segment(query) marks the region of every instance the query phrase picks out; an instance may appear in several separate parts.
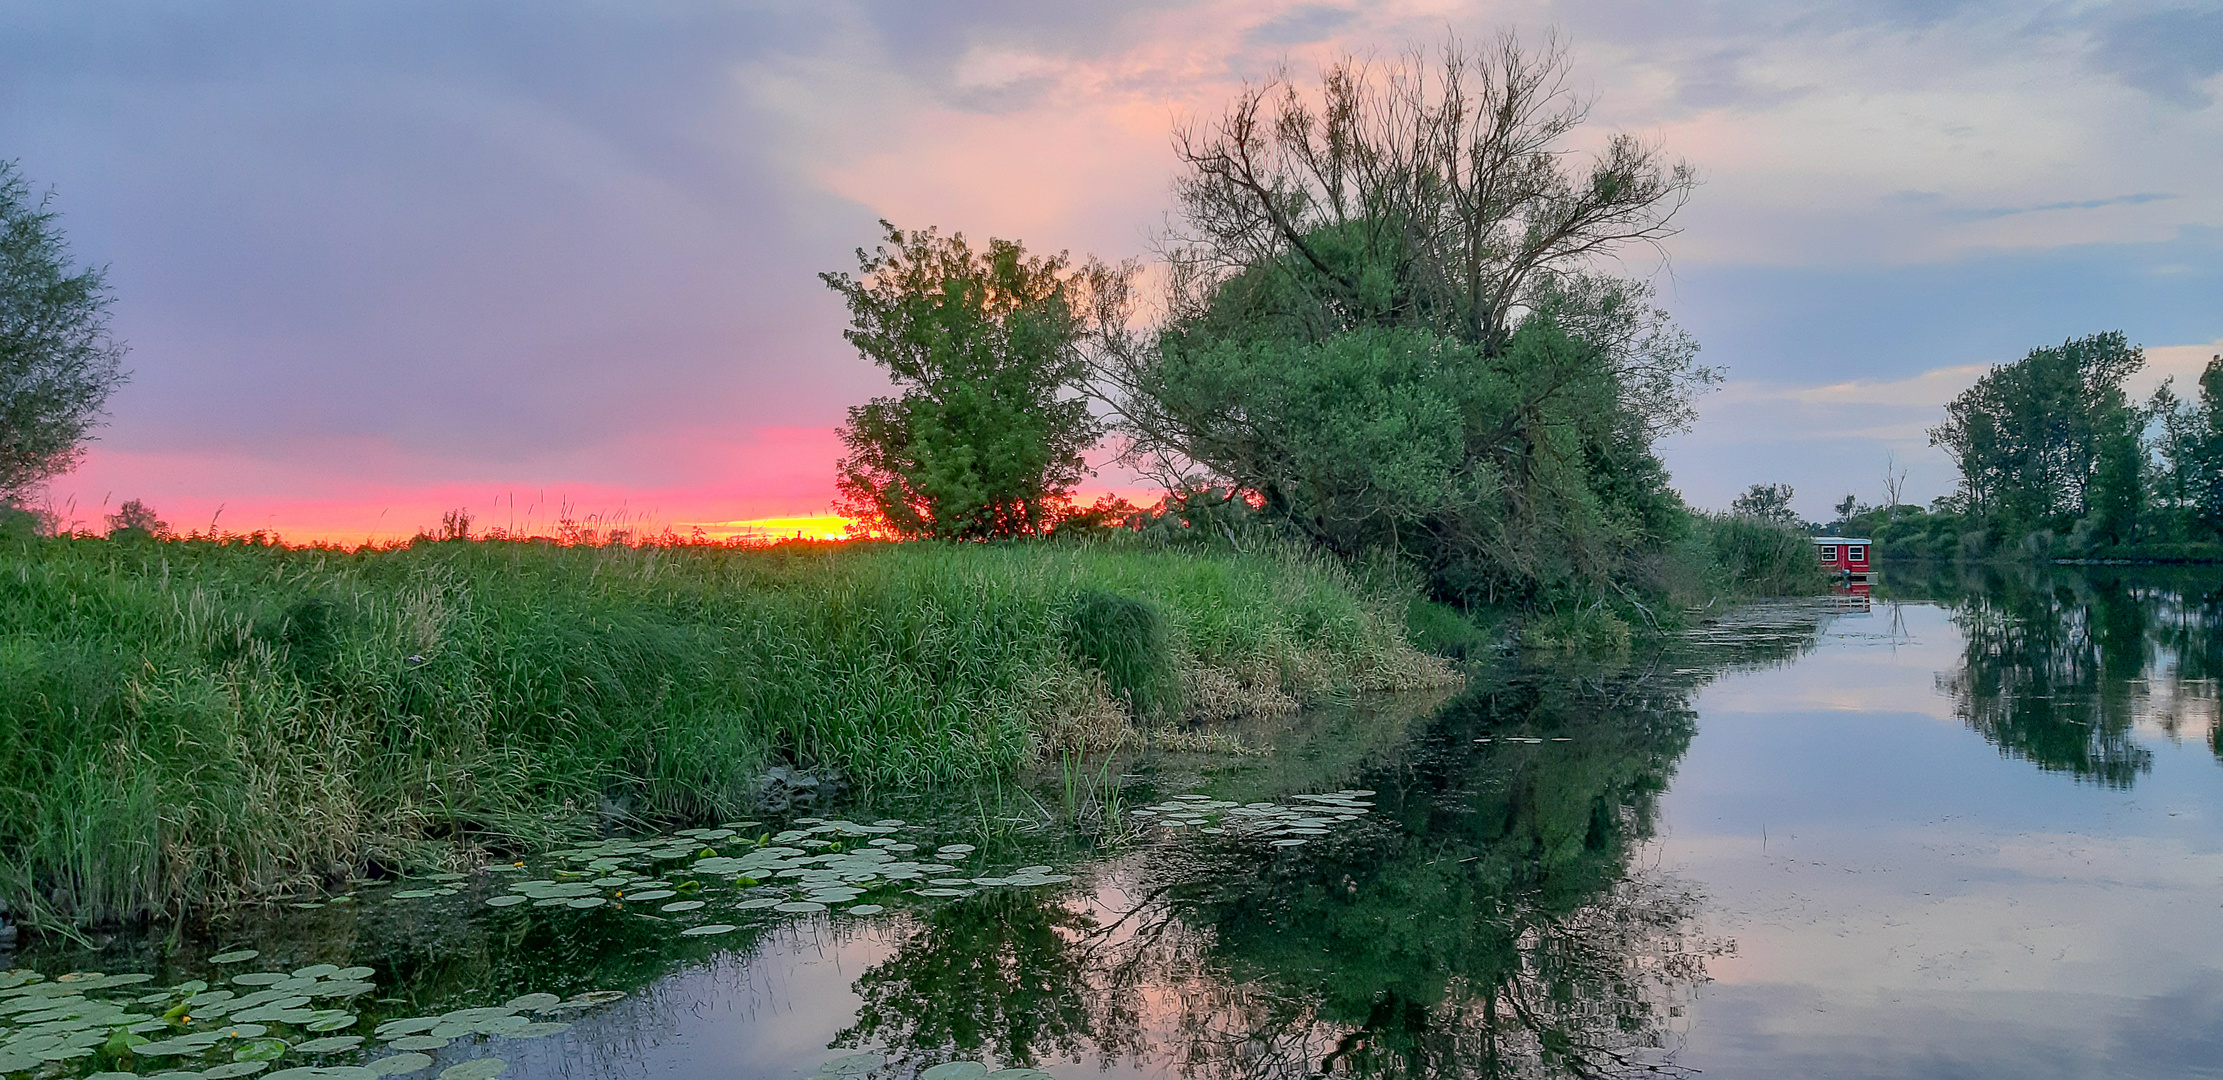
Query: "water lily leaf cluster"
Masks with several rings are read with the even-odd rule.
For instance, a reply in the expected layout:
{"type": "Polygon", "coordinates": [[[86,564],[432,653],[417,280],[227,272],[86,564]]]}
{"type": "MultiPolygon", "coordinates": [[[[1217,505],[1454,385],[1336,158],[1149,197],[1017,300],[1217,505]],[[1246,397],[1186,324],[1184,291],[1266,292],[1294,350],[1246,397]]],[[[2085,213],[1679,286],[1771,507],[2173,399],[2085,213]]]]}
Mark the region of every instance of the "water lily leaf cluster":
{"type": "MultiPolygon", "coordinates": [[[[31,970],[0,971],[0,1076],[35,1071],[50,1076],[96,1064],[106,1067],[88,1075],[99,1080],[158,1077],[162,1080],[218,1080],[259,1075],[264,1080],[366,1080],[423,1073],[437,1063],[429,1053],[466,1040],[539,1038],[569,1030],[562,1016],[622,999],[623,991],[593,991],[566,998],[544,993],[523,995],[499,1006],[464,1008],[433,1015],[385,1020],[369,1034],[332,1034],[359,1026],[362,1017],[344,1006],[376,989],[373,967],[318,964],[288,971],[221,972],[257,958],[256,950],[232,950],[209,958],[220,986],[200,978],[148,991],[151,974],[74,972],[51,978],[31,970]],[[288,1058],[325,1060],[270,1070],[288,1058]],[[330,1056],[357,1056],[358,1063],[333,1064],[330,1056]]],[[[442,1080],[487,1080],[506,1067],[499,1057],[479,1056],[453,1063],[437,1075],[442,1080]]]]}
{"type": "Polygon", "coordinates": [[[1370,814],[1372,790],[1352,789],[1330,793],[1296,795],[1283,802],[1253,802],[1245,804],[1193,794],[1176,796],[1167,801],[1132,811],[1134,817],[1173,829],[1195,828],[1201,834],[1220,835],[1230,834],[1266,840],[1273,847],[1298,847],[1317,837],[1329,835],[1331,827],[1370,814]]]}

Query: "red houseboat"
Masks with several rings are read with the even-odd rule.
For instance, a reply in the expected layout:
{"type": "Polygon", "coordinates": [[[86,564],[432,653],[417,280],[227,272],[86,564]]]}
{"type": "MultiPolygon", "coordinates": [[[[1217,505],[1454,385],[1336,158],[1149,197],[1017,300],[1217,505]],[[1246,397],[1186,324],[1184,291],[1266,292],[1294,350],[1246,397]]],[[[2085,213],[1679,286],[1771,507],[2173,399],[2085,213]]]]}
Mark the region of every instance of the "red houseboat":
{"type": "Polygon", "coordinates": [[[1870,559],[1870,539],[1822,536],[1813,538],[1823,568],[1838,577],[1853,582],[1865,583],[1873,580],[1870,559]]]}

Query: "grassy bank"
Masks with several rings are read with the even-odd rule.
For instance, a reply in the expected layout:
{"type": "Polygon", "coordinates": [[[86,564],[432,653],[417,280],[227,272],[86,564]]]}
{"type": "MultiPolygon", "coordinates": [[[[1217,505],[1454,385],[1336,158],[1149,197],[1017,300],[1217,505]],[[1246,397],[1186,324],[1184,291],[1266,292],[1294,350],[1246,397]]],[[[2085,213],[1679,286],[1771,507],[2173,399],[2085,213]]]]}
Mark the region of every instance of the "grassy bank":
{"type": "Polygon", "coordinates": [[[435,864],[463,843],[502,848],[548,842],[612,816],[707,817],[746,811],[768,766],[789,763],[865,785],[961,780],[1009,770],[1042,752],[1114,739],[1141,717],[1158,722],[1273,710],[1330,694],[1447,682],[1449,669],[1406,643],[1403,596],[1367,589],[1332,563],[1288,552],[1199,554],[1083,545],[591,548],[523,542],[445,542],[358,553],[205,542],[116,542],[79,539],[0,543],[0,897],[41,919],[130,917],[208,900],[304,889],[372,867],[435,864]]]}

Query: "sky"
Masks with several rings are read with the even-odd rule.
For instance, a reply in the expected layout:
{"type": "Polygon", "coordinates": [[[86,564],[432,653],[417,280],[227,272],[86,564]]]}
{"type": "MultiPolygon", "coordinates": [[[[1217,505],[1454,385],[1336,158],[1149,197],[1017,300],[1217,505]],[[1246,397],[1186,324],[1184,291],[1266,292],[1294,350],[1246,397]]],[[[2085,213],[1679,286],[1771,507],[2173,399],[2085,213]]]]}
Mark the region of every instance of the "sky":
{"type": "MultiPolygon", "coordinates": [[[[1985,368],[2073,336],[2118,329],[2148,349],[2150,384],[2195,373],[2223,341],[2223,3],[1783,0],[1379,3],[687,2],[0,3],[0,153],[52,199],[78,259],[107,267],[132,374],[81,467],[52,485],[52,502],[88,524],[125,499],[144,499],[175,526],[338,540],[404,536],[463,506],[483,525],[541,529],[564,517],[726,534],[745,521],[799,528],[829,513],[843,411],[888,386],[841,338],[846,312],[816,274],[852,268],[882,219],[1115,259],[1146,254],[1169,220],[1175,127],[1212,119],[1246,83],[1285,67],[1301,79],[1344,53],[1388,58],[1445,37],[1559,36],[1592,112],[1579,144],[1630,131],[1693,163],[1704,180],[1664,254],[1634,253],[1615,270],[1645,279],[1728,379],[1661,451],[1688,500],[1719,509],[1752,482],[1790,482],[1813,519],[1846,494],[1880,502],[1888,460],[1918,502],[1949,490],[1954,475],[1923,433],[1985,368]]],[[[1109,469],[1088,490],[1141,491],[1109,469]]]]}

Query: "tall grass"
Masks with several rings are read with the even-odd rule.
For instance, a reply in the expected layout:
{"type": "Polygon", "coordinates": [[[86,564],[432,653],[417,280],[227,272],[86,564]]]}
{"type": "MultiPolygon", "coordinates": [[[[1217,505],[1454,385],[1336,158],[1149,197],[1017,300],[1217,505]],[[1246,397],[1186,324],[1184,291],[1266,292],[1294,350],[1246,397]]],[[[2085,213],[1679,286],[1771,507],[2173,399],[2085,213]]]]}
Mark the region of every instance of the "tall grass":
{"type": "Polygon", "coordinates": [[[1196,554],[1126,546],[791,545],[773,549],[566,547],[543,543],[449,541],[351,553],[232,542],[0,541],[0,898],[40,919],[108,919],[171,910],[202,900],[293,891],[379,866],[438,864],[463,843],[507,849],[552,841],[612,816],[695,817],[744,812],[767,765],[788,762],[873,785],[928,783],[1003,774],[1034,756],[1117,736],[1129,703],[1194,717],[1274,708],[1336,692],[1441,683],[1451,675],[1403,638],[1404,597],[1370,591],[1332,563],[1290,552],[1196,554]]]}

